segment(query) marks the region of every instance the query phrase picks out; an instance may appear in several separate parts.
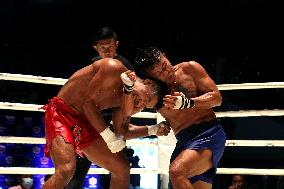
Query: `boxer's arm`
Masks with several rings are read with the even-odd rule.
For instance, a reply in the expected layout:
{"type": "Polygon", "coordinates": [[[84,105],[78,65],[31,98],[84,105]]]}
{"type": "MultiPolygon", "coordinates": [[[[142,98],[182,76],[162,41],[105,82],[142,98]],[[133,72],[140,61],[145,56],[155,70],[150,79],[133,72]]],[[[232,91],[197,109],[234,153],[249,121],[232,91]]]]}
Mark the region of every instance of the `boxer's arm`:
{"type": "Polygon", "coordinates": [[[87,118],[91,124],[99,133],[105,130],[108,126],[105,122],[102,114],[99,108],[99,107],[95,101],[89,100],[90,101],[86,101],[83,106],[83,112],[84,114],[87,118]]]}
{"type": "Polygon", "coordinates": [[[169,131],[170,133],[170,128],[163,123],[159,123],[157,124],[152,125],[138,126],[133,124],[129,124],[129,128],[128,132],[124,135],[125,139],[130,139],[142,137],[155,135],[156,136],[163,136],[168,135],[169,131]]]}
{"type": "Polygon", "coordinates": [[[126,145],[125,141],[120,137],[116,135],[115,134],[115,133],[111,131],[107,124],[105,122],[103,118],[103,116],[101,112],[98,108],[99,107],[96,103],[95,101],[84,102],[83,110],[85,115],[91,124],[99,133],[102,137],[103,139],[106,143],[108,147],[111,151],[112,153],[116,153],[122,150],[126,145]]]}
{"type": "Polygon", "coordinates": [[[191,61],[186,64],[184,71],[186,74],[190,74],[193,78],[195,83],[196,89],[198,94],[202,94],[201,95],[194,97],[194,103],[196,108],[206,108],[204,109],[220,106],[222,102],[222,96],[215,83],[210,77],[206,71],[199,63],[192,61],[191,61]]]}
{"type": "Polygon", "coordinates": [[[132,115],[134,114],[134,104],[132,92],[134,83],[136,81],[136,77],[135,73],[129,70],[127,71],[122,73],[120,76],[123,83],[123,93],[121,101],[121,108],[123,112],[123,117],[126,119],[132,115]]]}
{"type": "Polygon", "coordinates": [[[148,136],[148,131],[147,127],[143,127],[135,126],[131,124],[130,123],[131,116],[126,116],[128,117],[123,116],[123,112],[122,108],[117,108],[113,110],[112,119],[115,132],[121,135],[126,139],[138,138],[141,137],[148,136]]]}
{"type": "Polygon", "coordinates": [[[122,114],[123,112],[122,116],[126,119],[135,113],[134,110],[134,104],[133,97],[132,93],[123,93],[121,101],[121,104],[122,114]]]}
{"type": "Polygon", "coordinates": [[[168,107],[174,109],[178,109],[193,108],[195,106],[195,102],[193,98],[188,99],[183,93],[179,92],[174,92],[174,93],[170,95],[166,95],[163,99],[165,107],[168,107]]]}
{"type": "MultiPolygon", "coordinates": [[[[188,62],[182,63],[182,72],[186,75],[190,75],[193,79],[196,88],[195,91],[187,92],[192,96],[186,96],[180,92],[176,92],[170,95],[166,95],[163,100],[166,107],[174,109],[178,109],[193,108],[193,107],[206,109],[221,105],[222,101],[222,97],[215,83],[209,76],[206,71],[199,63],[192,61],[188,62]],[[199,93],[201,95],[195,95],[199,93]]],[[[187,90],[190,91],[190,89],[187,90]]]]}
{"type": "Polygon", "coordinates": [[[170,129],[168,125],[164,122],[154,125],[139,126],[132,124],[130,124],[130,116],[126,119],[123,118],[122,114],[122,110],[118,108],[119,109],[114,110],[113,113],[113,123],[115,131],[122,135],[126,139],[130,139],[143,137],[152,135],[163,136],[161,135],[166,135],[169,133],[170,129]]]}

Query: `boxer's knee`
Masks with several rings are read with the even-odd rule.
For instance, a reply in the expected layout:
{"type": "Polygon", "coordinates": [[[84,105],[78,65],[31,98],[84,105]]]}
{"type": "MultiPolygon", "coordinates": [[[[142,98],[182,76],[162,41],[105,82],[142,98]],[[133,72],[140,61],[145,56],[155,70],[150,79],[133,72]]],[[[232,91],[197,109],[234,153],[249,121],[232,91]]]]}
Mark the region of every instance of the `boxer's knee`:
{"type": "Polygon", "coordinates": [[[171,164],[169,170],[169,178],[170,176],[171,180],[175,180],[182,177],[187,177],[187,175],[186,175],[184,170],[182,170],[184,169],[178,166],[174,165],[171,164]]]}
{"type": "Polygon", "coordinates": [[[55,174],[57,179],[58,179],[63,183],[65,184],[63,185],[67,185],[69,183],[73,176],[75,172],[76,166],[76,165],[75,161],[71,161],[65,164],[60,165],[59,167],[55,169],[55,174]]]}
{"type": "Polygon", "coordinates": [[[118,177],[128,177],[130,173],[130,166],[128,162],[124,162],[126,163],[120,163],[112,173],[113,176],[118,177]]]}

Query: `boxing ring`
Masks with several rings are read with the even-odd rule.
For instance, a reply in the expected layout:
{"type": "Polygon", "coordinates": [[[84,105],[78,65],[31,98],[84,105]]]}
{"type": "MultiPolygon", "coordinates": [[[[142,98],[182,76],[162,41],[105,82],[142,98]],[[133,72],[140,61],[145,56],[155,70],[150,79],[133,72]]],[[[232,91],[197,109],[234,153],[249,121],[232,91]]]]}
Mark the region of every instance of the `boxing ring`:
{"type": "MultiPolygon", "coordinates": [[[[131,168],[131,174],[157,174],[168,175],[168,164],[170,155],[169,151],[165,151],[166,155],[159,152],[163,150],[163,145],[165,145],[162,141],[168,141],[167,139],[163,140],[163,137],[158,137],[158,139],[154,141],[146,141],[133,139],[127,141],[127,146],[150,145],[158,147],[158,156],[159,164],[158,169],[138,168],[131,168]],[[163,162],[160,166],[160,161],[163,162]]],[[[4,73],[0,73],[0,80],[5,80],[25,82],[54,85],[62,85],[68,80],[60,78],[45,77],[29,75],[16,74],[4,73]]],[[[241,168],[217,168],[217,174],[234,174],[257,175],[263,175],[284,176],[284,169],[263,169],[241,168]]],[[[266,116],[284,116],[284,110],[276,109],[268,110],[263,110],[229,111],[223,112],[215,112],[218,118],[235,117],[266,116]]],[[[265,147],[269,148],[278,147],[284,147],[284,140],[226,140],[226,147],[265,147]]],[[[225,84],[217,85],[220,90],[236,90],[280,88],[284,88],[284,82],[269,82],[265,83],[253,83],[231,84],[225,84]]],[[[0,174],[54,174],[54,168],[44,168],[22,167],[0,167],[0,174]]],[[[0,144],[4,143],[23,144],[45,144],[45,138],[26,137],[0,136],[0,144]]],[[[30,111],[43,112],[44,110],[39,109],[43,105],[4,102],[0,102],[0,109],[7,110],[30,111]]],[[[131,116],[135,118],[148,119],[156,119],[158,123],[163,119],[159,113],[141,112],[131,116]]],[[[90,168],[88,174],[108,174],[109,172],[102,168],[90,168]]],[[[173,137],[172,135],[165,137],[173,137]]]]}

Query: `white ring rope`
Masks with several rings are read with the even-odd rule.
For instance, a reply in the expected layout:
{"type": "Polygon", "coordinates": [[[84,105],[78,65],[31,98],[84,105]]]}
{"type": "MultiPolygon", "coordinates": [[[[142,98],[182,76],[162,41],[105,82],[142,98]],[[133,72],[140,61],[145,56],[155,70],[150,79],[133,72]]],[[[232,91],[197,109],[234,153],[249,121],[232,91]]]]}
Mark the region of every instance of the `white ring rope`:
{"type": "Polygon", "coordinates": [[[284,140],[226,140],[226,146],[237,147],[284,147],[284,140]]]}
{"type": "Polygon", "coordinates": [[[261,175],[282,176],[284,175],[284,169],[258,169],[240,168],[217,168],[217,174],[235,174],[252,175],[261,175]]]}
{"type": "MultiPolygon", "coordinates": [[[[4,136],[0,136],[0,143],[5,143],[30,144],[45,144],[46,142],[45,138],[31,137],[22,137],[4,136]]],[[[126,143],[127,146],[140,145],[148,145],[157,146],[158,142],[157,140],[150,140],[142,139],[144,140],[134,139],[130,139],[132,140],[127,140],[126,143]]]]}
{"type": "Polygon", "coordinates": [[[261,117],[270,116],[284,116],[284,110],[277,109],[269,110],[265,109],[267,110],[247,110],[233,111],[219,112],[215,112],[216,116],[220,118],[223,117],[246,117],[263,116],[261,117]]]}
{"type": "Polygon", "coordinates": [[[46,77],[38,76],[28,75],[16,74],[4,73],[0,73],[0,80],[20,81],[27,82],[35,83],[46,84],[60,85],[64,85],[64,83],[68,80],[66,79],[58,78],[46,77]]]}
{"type": "MultiPolygon", "coordinates": [[[[52,174],[56,171],[55,170],[54,168],[37,168],[19,167],[0,167],[0,174],[52,174]]],[[[158,169],[137,168],[131,168],[131,174],[160,174],[160,170],[158,169]]],[[[88,174],[110,174],[108,173],[110,172],[103,168],[90,168],[88,174]]]]}
{"type": "Polygon", "coordinates": [[[260,89],[277,88],[284,88],[284,82],[266,82],[264,83],[250,83],[232,84],[221,84],[217,85],[218,89],[221,90],[232,90],[249,89],[260,89]]]}
{"type": "MultiPolygon", "coordinates": [[[[29,75],[17,74],[4,73],[0,73],[0,80],[20,81],[26,82],[37,83],[45,84],[62,85],[68,80],[66,79],[60,78],[46,77],[29,75]]],[[[255,89],[274,88],[284,88],[284,82],[266,82],[264,83],[252,83],[232,84],[223,84],[217,85],[220,91],[221,90],[231,90],[250,89],[255,89]]]]}
{"type": "MultiPolygon", "coordinates": [[[[284,176],[284,169],[262,169],[242,168],[217,168],[217,174],[233,174],[254,175],[263,175],[284,176]]],[[[38,168],[18,167],[0,167],[0,174],[52,174],[55,172],[54,168],[38,168]]],[[[162,171],[159,169],[136,168],[135,168],[131,168],[130,173],[133,174],[162,174],[162,171]]],[[[103,168],[90,168],[88,174],[109,174],[109,171],[108,171],[103,168]]]]}
{"type": "MultiPolygon", "coordinates": [[[[215,112],[217,117],[242,117],[261,116],[284,116],[284,110],[275,109],[273,110],[251,110],[235,111],[219,112],[215,112]]],[[[14,110],[31,111],[38,111],[42,112],[45,110],[40,109],[38,109],[44,105],[30,104],[14,103],[4,102],[0,102],[0,109],[14,110]]],[[[141,118],[156,119],[157,117],[157,113],[147,112],[140,112],[136,114],[131,117],[137,118],[141,118]]]]}
{"type": "MultiPolygon", "coordinates": [[[[227,140],[226,142],[226,146],[235,147],[284,147],[284,140],[227,140]]],[[[8,143],[27,144],[44,144],[46,143],[45,138],[27,137],[22,137],[4,136],[0,136],[0,143],[8,143]]],[[[131,139],[126,141],[127,146],[142,145],[149,145],[156,146],[158,145],[158,141],[140,140],[135,139],[131,139]]]]}

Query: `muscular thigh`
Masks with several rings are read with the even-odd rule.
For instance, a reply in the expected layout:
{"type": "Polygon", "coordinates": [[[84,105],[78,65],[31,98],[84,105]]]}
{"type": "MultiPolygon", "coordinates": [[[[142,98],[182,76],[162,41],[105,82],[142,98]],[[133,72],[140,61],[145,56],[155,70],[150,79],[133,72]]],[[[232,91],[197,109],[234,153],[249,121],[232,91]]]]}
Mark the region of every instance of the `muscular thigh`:
{"type": "Polygon", "coordinates": [[[72,144],[66,143],[62,136],[58,135],[53,139],[51,148],[50,153],[55,167],[61,166],[63,165],[67,165],[70,163],[75,163],[75,155],[74,148],[72,144]]]}
{"type": "Polygon", "coordinates": [[[128,166],[128,162],[123,152],[116,153],[112,153],[108,148],[106,144],[101,137],[99,137],[89,146],[82,149],[82,150],[89,160],[106,169],[112,172],[118,168],[122,166],[128,166]]]}
{"type": "Polygon", "coordinates": [[[211,150],[207,149],[199,150],[199,151],[187,149],[181,152],[175,159],[171,164],[170,166],[176,168],[174,169],[179,169],[179,171],[183,173],[189,177],[202,174],[213,166],[212,161],[212,154],[211,150]]]}

